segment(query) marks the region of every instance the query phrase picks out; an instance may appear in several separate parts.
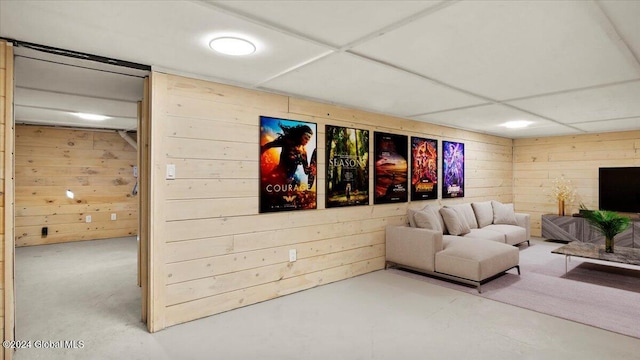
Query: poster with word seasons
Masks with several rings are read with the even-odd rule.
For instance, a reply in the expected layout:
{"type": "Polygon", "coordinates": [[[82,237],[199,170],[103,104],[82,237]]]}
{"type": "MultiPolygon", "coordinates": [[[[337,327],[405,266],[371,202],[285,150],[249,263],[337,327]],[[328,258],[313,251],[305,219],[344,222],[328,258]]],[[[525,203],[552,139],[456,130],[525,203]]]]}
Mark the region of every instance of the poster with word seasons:
{"type": "Polygon", "coordinates": [[[326,208],[348,206],[369,205],[369,131],[338,126],[326,125],[326,150],[327,156],[326,179],[326,208]]]}

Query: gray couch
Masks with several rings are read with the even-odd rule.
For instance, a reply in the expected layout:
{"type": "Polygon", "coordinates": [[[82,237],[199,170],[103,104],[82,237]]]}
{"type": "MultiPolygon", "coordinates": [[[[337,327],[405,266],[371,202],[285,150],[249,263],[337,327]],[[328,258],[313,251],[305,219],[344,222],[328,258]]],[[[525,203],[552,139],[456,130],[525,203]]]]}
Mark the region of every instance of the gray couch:
{"type": "Polygon", "coordinates": [[[386,256],[387,268],[392,266],[414,270],[428,274],[477,286],[480,293],[482,284],[514,268],[520,273],[519,262],[519,249],[514,246],[530,241],[530,218],[528,214],[515,213],[512,204],[503,204],[496,201],[479,202],[459,204],[441,207],[431,204],[420,210],[409,209],[408,214],[409,226],[386,226],[386,256]]]}

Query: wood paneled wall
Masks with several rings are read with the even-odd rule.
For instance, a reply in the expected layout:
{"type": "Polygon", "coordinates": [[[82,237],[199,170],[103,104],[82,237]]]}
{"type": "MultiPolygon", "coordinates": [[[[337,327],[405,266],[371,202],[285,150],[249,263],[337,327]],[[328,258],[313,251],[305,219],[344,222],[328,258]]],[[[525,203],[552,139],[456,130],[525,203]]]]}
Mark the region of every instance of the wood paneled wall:
{"type": "MultiPolygon", "coordinates": [[[[0,331],[3,340],[14,340],[14,260],[13,229],[13,182],[11,176],[13,164],[12,158],[13,136],[13,47],[4,40],[0,40],[0,186],[2,190],[0,190],[0,253],[1,257],[0,266],[0,315],[0,331]]],[[[14,350],[8,347],[0,351],[0,359],[12,359],[14,350]]]]}
{"type": "Polygon", "coordinates": [[[16,231],[16,246],[24,246],[137,235],[137,199],[132,193],[136,180],[132,173],[137,161],[137,151],[116,132],[68,129],[51,127],[16,125],[15,169],[16,177],[15,199],[16,205],[15,223],[16,231]],[[72,199],[65,197],[67,188],[76,196],[72,199]],[[48,227],[48,236],[41,236],[41,227],[48,227]],[[86,215],[91,215],[91,223],[86,222],[86,215]],[[111,214],[116,214],[116,220],[111,220],[111,214]]]}
{"type": "Polygon", "coordinates": [[[428,203],[449,203],[495,199],[506,202],[512,201],[512,140],[277,95],[160,73],[152,73],[151,155],[152,171],[151,207],[153,211],[151,234],[152,263],[150,329],[156,331],[169,326],[384,268],[384,226],[405,223],[407,207],[421,207],[428,203]],[[466,149],[466,197],[462,199],[424,201],[408,203],[325,209],[325,173],[324,134],[325,124],[348,126],[365,129],[464,142],[466,149]],[[314,122],[318,124],[318,210],[258,214],[259,115],[314,122]],[[176,164],[176,180],[165,180],[166,164],[176,164]],[[297,249],[298,261],[289,263],[288,249],[297,249]]]}
{"type": "Polygon", "coordinates": [[[558,212],[558,202],[549,195],[553,180],[562,177],[571,181],[578,194],[572,204],[566,204],[566,214],[577,213],[581,201],[589,208],[598,208],[598,168],[604,166],[640,166],[640,131],[629,131],[602,134],[522,139],[514,139],[514,200],[519,210],[531,214],[532,235],[540,236],[541,232],[540,228],[541,214],[558,212]]]}

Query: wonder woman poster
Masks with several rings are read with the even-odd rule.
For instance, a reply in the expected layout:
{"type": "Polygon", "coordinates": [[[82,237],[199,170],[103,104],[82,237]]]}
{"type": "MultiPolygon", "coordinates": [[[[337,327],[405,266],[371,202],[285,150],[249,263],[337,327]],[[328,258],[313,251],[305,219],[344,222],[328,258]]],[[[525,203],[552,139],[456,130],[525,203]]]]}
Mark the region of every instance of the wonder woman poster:
{"type": "Polygon", "coordinates": [[[330,125],[326,125],[326,150],[327,156],[326,179],[326,208],[359,205],[369,205],[369,131],[330,125]]]}
{"type": "Polygon", "coordinates": [[[269,212],[308,209],[315,209],[317,205],[316,179],[317,169],[317,125],[313,123],[260,116],[260,213],[269,212]]]}
{"type": "Polygon", "coordinates": [[[374,167],[375,187],[375,191],[374,204],[402,202],[408,201],[408,192],[407,188],[408,184],[408,137],[405,135],[400,135],[376,132],[374,134],[376,162],[374,167]]]}
{"type": "Polygon", "coordinates": [[[464,197],[464,144],[456,142],[443,141],[443,155],[442,159],[443,179],[443,190],[442,197],[445,198],[464,197]]]}
{"type": "Polygon", "coordinates": [[[428,139],[417,137],[411,137],[411,161],[412,165],[411,178],[411,200],[420,200],[437,199],[438,193],[437,144],[437,140],[428,139]]]}

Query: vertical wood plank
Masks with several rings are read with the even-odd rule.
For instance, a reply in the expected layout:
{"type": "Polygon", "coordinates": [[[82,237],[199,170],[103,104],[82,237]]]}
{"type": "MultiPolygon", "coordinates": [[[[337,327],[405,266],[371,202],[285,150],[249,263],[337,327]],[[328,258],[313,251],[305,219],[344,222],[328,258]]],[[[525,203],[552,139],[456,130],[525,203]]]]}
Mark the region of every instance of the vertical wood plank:
{"type": "Polygon", "coordinates": [[[154,72],[150,76],[150,93],[151,109],[150,113],[149,166],[150,179],[149,200],[150,213],[149,240],[149,301],[147,324],[149,331],[154,332],[165,328],[166,297],[165,274],[165,257],[166,237],[165,208],[166,204],[165,171],[167,162],[164,145],[166,136],[164,127],[167,120],[166,109],[168,90],[168,75],[154,72]]]}
{"type": "Polygon", "coordinates": [[[149,148],[150,128],[150,90],[149,77],[144,80],[144,89],[143,100],[140,109],[140,113],[138,131],[138,163],[139,209],[140,213],[139,220],[139,243],[140,249],[139,254],[140,284],[142,291],[142,319],[143,323],[148,323],[149,299],[149,222],[151,218],[149,203],[149,176],[150,168],[149,164],[150,154],[149,148]]]}
{"type": "MultiPolygon", "coordinates": [[[[14,285],[14,235],[13,231],[14,213],[14,205],[13,201],[14,187],[13,169],[14,145],[13,114],[13,46],[0,39],[1,58],[3,58],[4,70],[0,77],[5,76],[0,82],[5,85],[3,91],[4,96],[0,98],[0,102],[3,102],[4,113],[0,114],[4,135],[0,140],[2,144],[0,148],[4,149],[3,156],[4,163],[3,172],[3,209],[4,223],[1,230],[2,234],[3,260],[4,273],[3,278],[3,309],[2,313],[3,319],[3,340],[15,340],[15,308],[14,285]]],[[[14,353],[13,349],[5,348],[3,352],[3,358],[8,360],[12,359],[14,353]]]]}

